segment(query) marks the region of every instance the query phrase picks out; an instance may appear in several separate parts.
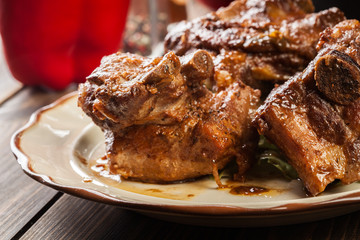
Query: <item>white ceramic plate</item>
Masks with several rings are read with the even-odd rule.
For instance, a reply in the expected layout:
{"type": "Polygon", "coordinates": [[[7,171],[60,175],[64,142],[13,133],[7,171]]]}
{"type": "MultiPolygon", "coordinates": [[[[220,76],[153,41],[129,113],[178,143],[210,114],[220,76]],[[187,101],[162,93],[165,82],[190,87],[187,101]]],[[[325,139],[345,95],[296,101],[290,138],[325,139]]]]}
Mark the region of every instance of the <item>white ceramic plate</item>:
{"type": "Polygon", "coordinates": [[[103,165],[99,159],[104,155],[104,138],[100,129],[93,124],[77,105],[77,96],[74,92],[39,110],[33,114],[27,125],[14,134],[11,143],[12,150],[23,169],[27,174],[36,180],[51,187],[73,195],[137,211],[160,219],[197,225],[235,227],[244,226],[265,226],[291,224],[317,220],[345,214],[360,209],[360,184],[356,183],[345,186],[336,186],[316,197],[306,197],[301,182],[282,179],[250,179],[244,184],[250,188],[255,186],[268,189],[261,193],[247,195],[230,193],[231,190],[237,190],[240,183],[224,182],[230,187],[219,190],[212,179],[206,177],[193,182],[163,185],[141,183],[121,180],[105,171],[101,171],[103,165]]]}

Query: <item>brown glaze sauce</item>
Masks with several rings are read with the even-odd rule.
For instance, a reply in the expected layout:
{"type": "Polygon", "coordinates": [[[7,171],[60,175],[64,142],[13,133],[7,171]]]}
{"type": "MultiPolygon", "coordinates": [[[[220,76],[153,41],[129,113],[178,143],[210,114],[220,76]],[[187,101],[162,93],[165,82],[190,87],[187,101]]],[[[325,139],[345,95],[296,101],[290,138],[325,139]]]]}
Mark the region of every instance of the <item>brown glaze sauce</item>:
{"type": "Polygon", "coordinates": [[[83,180],[81,180],[85,183],[91,182],[94,181],[90,178],[83,178],[83,180]]]}
{"type": "Polygon", "coordinates": [[[269,188],[264,186],[246,184],[244,180],[243,182],[231,180],[230,179],[226,181],[226,184],[221,185],[224,187],[220,188],[217,189],[220,189],[229,190],[229,193],[233,195],[250,196],[263,196],[270,197],[278,194],[284,191],[285,190],[269,188]]]}
{"type": "MultiPolygon", "coordinates": [[[[91,182],[97,179],[109,186],[115,187],[127,191],[144,195],[177,200],[189,200],[195,197],[199,194],[204,191],[204,185],[200,182],[207,179],[198,180],[200,185],[195,188],[193,184],[191,188],[186,186],[186,183],[181,183],[180,190],[178,184],[167,184],[161,185],[161,189],[157,188],[154,184],[139,183],[122,179],[119,175],[110,173],[108,162],[105,157],[95,160],[86,161],[81,157],[77,156],[82,164],[85,162],[92,175],[83,179],[83,182],[91,182]]],[[[270,197],[282,192],[284,190],[274,189],[263,186],[247,184],[244,182],[225,179],[225,183],[218,187],[219,190],[226,191],[233,195],[246,196],[261,196],[270,197]]],[[[219,177],[216,181],[220,181],[219,177]]]]}
{"type": "Polygon", "coordinates": [[[147,189],[145,190],[151,192],[156,193],[160,193],[163,191],[159,189],[150,188],[152,189],[147,189]]]}
{"type": "MultiPolygon", "coordinates": [[[[130,181],[122,179],[120,175],[116,174],[112,174],[109,169],[108,160],[104,157],[94,160],[89,160],[86,164],[92,175],[91,177],[83,179],[83,182],[90,182],[95,180],[99,180],[109,186],[118,188],[127,191],[144,195],[163,198],[178,200],[190,200],[204,190],[199,188],[195,189],[186,188],[186,191],[180,191],[176,188],[178,188],[177,184],[167,184],[161,185],[161,189],[155,187],[158,185],[130,181]]],[[[83,159],[79,159],[82,163],[83,163],[83,159]]]]}
{"type": "Polygon", "coordinates": [[[264,193],[270,192],[270,189],[265,188],[261,187],[251,186],[236,186],[231,188],[230,193],[234,195],[248,195],[246,196],[253,195],[260,195],[264,193]]]}

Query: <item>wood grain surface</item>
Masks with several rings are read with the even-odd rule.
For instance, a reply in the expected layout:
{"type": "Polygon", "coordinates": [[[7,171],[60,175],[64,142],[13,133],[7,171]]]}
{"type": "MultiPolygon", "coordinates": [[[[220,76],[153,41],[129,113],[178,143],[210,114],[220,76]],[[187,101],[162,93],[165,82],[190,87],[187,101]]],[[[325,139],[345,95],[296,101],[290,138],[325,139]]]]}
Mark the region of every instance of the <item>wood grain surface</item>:
{"type": "Polygon", "coordinates": [[[111,206],[93,202],[67,195],[63,195],[20,239],[170,239],[282,239],[359,239],[360,234],[359,225],[360,213],[355,213],[340,217],[317,222],[277,227],[257,228],[216,228],[193,226],[162,221],[145,216],[137,213],[111,206]]]}
{"type": "Polygon", "coordinates": [[[11,151],[10,146],[10,141],[11,137],[15,131],[26,123],[33,112],[39,108],[54,101],[56,99],[65,94],[65,92],[48,92],[38,89],[29,89],[25,88],[0,105],[0,131],[1,135],[0,142],[0,239],[7,239],[14,236],[50,201],[57,192],[50,188],[44,186],[24,174],[11,151]]]}

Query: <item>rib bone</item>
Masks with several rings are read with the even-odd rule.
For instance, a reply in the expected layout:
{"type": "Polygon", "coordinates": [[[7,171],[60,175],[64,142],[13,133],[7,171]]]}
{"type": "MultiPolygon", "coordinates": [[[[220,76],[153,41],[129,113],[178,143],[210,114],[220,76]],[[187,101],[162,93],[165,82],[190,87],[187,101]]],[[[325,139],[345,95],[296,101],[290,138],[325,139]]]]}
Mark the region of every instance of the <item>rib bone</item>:
{"type": "Polygon", "coordinates": [[[360,67],[351,57],[344,53],[340,52],[336,50],[331,50],[331,51],[318,59],[315,64],[315,75],[314,75],[317,87],[328,99],[334,102],[339,104],[346,105],[351,103],[360,97],[360,67]]]}

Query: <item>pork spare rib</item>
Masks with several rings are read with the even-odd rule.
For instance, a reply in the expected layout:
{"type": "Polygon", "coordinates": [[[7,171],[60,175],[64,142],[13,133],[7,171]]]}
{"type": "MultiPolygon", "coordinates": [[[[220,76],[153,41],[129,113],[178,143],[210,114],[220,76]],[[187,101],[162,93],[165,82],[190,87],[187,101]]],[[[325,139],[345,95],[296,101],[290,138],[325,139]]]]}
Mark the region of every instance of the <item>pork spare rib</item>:
{"type": "Polygon", "coordinates": [[[294,166],[305,186],[311,195],[316,195],[324,191],[327,185],[338,179],[347,184],[360,180],[360,65],[360,23],[356,20],[346,20],[331,28],[326,29],[321,35],[320,40],[317,46],[318,54],[305,70],[281,86],[273,90],[264,103],[258,110],[253,123],[257,128],[260,134],[264,135],[280,148],[286,155],[290,162],[294,166]]]}
{"type": "Polygon", "coordinates": [[[86,82],[79,87],[79,105],[93,120],[103,130],[106,137],[106,155],[109,161],[111,171],[128,179],[134,179],[147,182],[174,182],[214,173],[217,169],[221,169],[232,160],[236,160],[238,167],[238,174],[242,174],[251,166],[257,144],[257,135],[256,130],[251,124],[251,120],[258,105],[260,92],[249,87],[238,81],[234,81],[224,89],[216,92],[212,91],[216,71],[210,54],[203,50],[199,50],[180,58],[170,51],[162,57],[154,58],[143,57],[131,54],[117,53],[104,58],[100,66],[88,77],[86,82]]]}
{"type": "Polygon", "coordinates": [[[272,88],[273,83],[283,83],[296,73],[301,72],[316,55],[316,46],[321,32],[328,27],[331,27],[345,19],[343,12],[336,8],[329,9],[315,13],[311,0],[238,0],[233,2],[227,7],[190,21],[184,21],[171,28],[165,39],[165,51],[173,51],[179,56],[198,49],[204,49],[212,52],[216,62],[226,62],[222,64],[215,64],[216,68],[223,71],[223,75],[227,73],[234,79],[240,78],[244,83],[254,88],[260,89],[266,92],[267,88],[272,88]]]}

